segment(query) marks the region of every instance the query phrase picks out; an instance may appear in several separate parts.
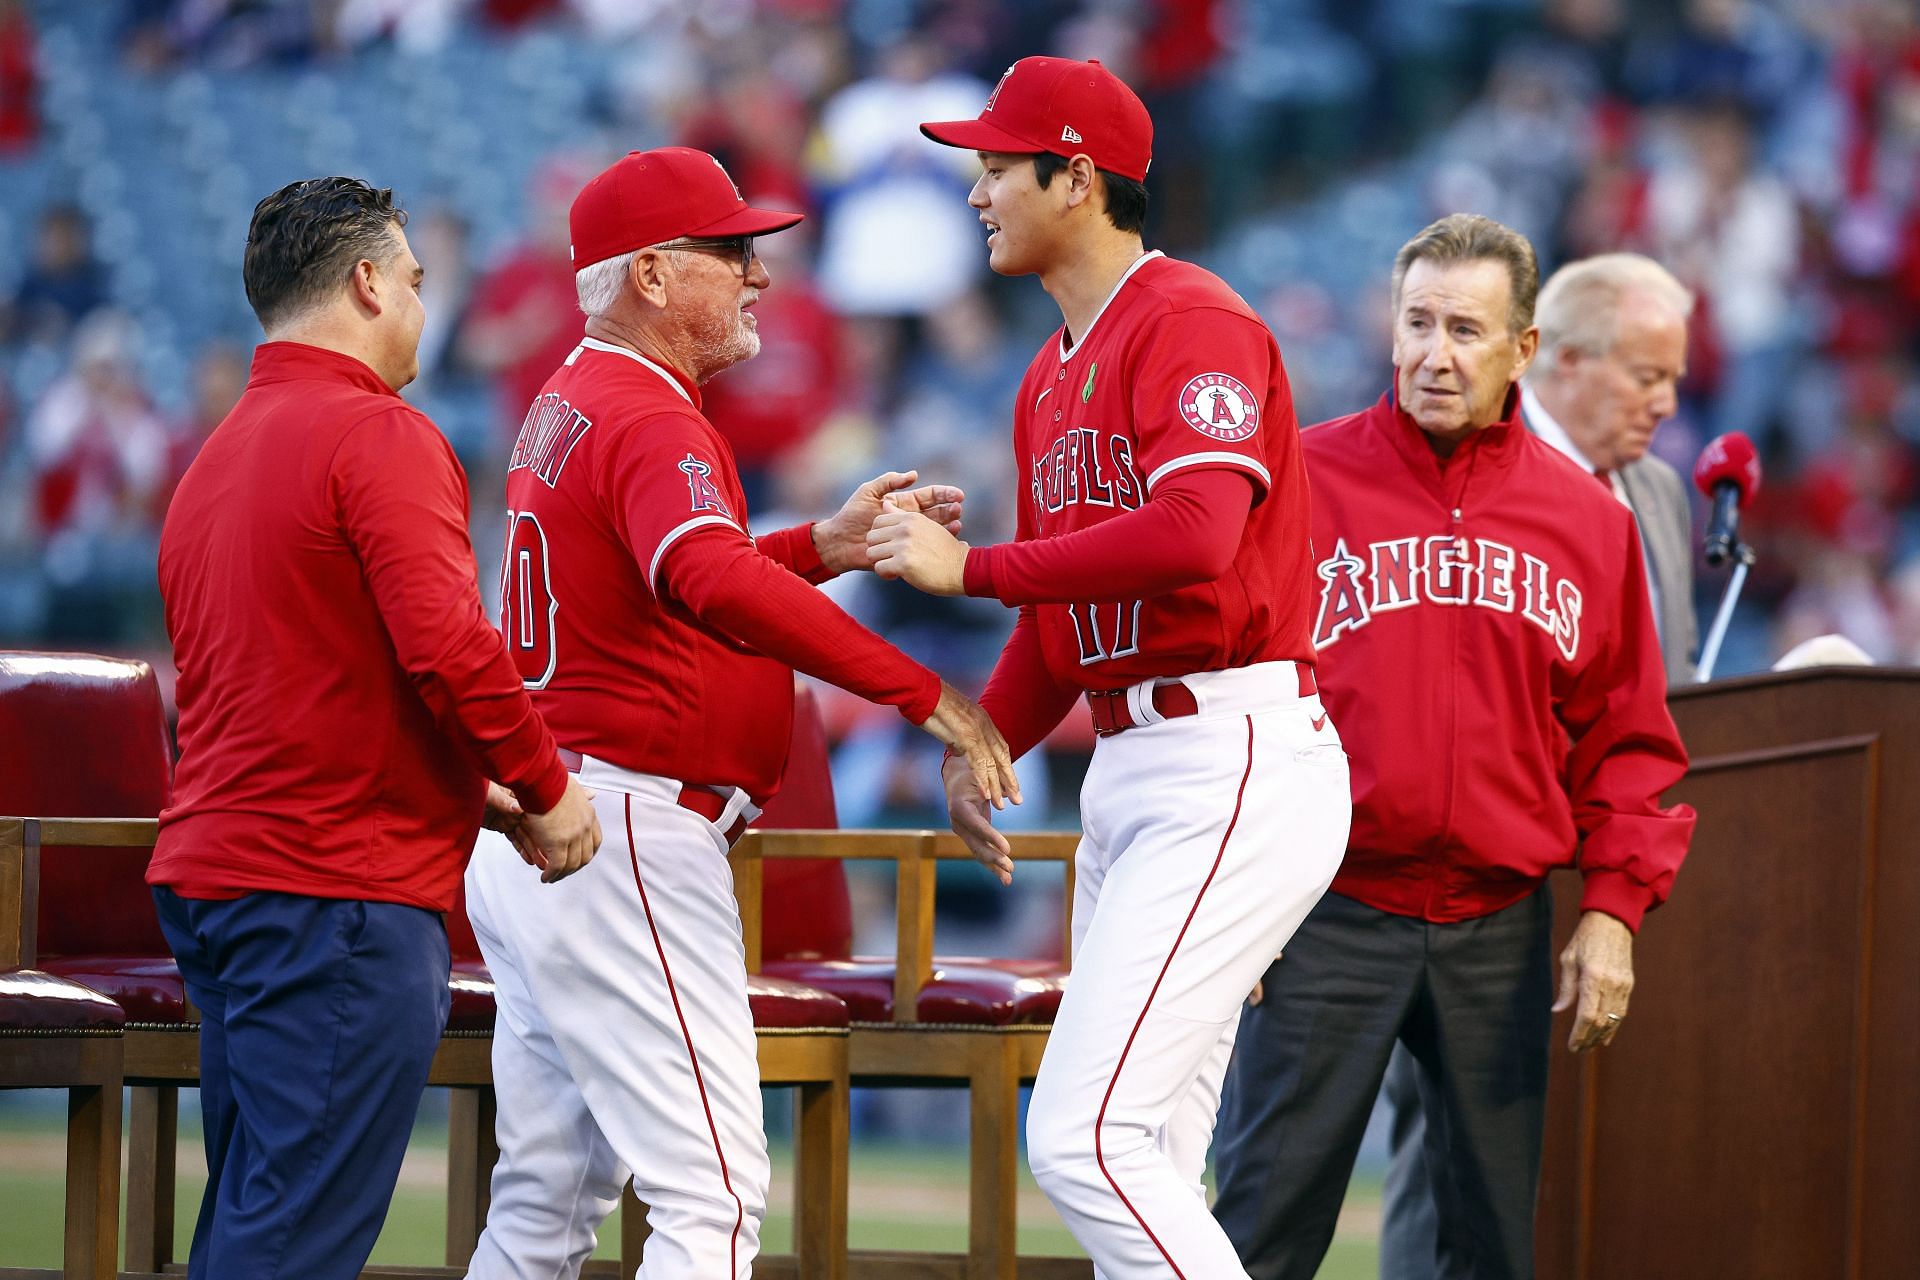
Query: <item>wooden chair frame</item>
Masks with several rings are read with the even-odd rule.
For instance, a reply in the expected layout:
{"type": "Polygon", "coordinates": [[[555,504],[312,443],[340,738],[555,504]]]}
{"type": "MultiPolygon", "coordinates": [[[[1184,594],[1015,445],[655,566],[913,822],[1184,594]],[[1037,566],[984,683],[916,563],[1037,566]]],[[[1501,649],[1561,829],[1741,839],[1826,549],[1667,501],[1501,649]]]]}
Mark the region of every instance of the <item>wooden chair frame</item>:
{"type": "MultiPolygon", "coordinates": [[[[731,854],[750,972],[760,971],[765,860],[827,859],[892,862],[897,877],[896,944],[892,1022],[853,1024],[850,1073],[855,1084],[882,1086],[965,1086],[969,1092],[970,1126],[968,1249],[965,1255],[858,1253],[850,1255],[849,1274],[857,1278],[907,1274],[961,1280],[1009,1280],[1017,1274],[1030,1280],[1086,1280],[1092,1265],[1081,1258],[1017,1257],[1018,1090],[1036,1074],[1050,1028],[1040,1025],[970,1026],[916,1022],[919,996],[934,974],[934,891],[940,861],[975,861],[957,835],[929,830],[757,830],[748,832],[731,854]]],[[[1070,962],[1075,853],[1080,836],[1070,833],[1008,833],[1016,862],[1059,862],[1065,869],[1063,962],[1070,962]]]]}
{"type": "MultiPolygon", "coordinates": [[[[0,1037],[0,1087],[65,1089],[68,1093],[65,1180],[63,1262],[61,1270],[0,1268],[0,1280],[61,1276],[68,1280],[112,1280],[116,1273],[119,1233],[121,1096],[124,1044],[120,1030],[52,1032],[0,1037]]],[[[0,818],[0,971],[34,968],[36,958],[37,908],[39,869],[38,846],[28,844],[29,819],[0,818]]]]}
{"type": "MultiPolygon", "coordinates": [[[[794,1258],[766,1258],[766,1274],[844,1280],[846,1264],[849,1035],[837,1029],[762,1029],[755,1038],[763,1084],[797,1088],[794,1258]]],[[[174,1264],[178,1089],[199,1082],[198,1021],[181,1024],[129,1024],[125,1033],[125,1069],[106,1096],[117,1102],[122,1081],[129,1092],[126,1276],[159,1276],[174,1264]]],[[[491,1034],[444,1032],[429,1071],[428,1085],[450,1089],[446,1267],[368,1268],[368,1274],[404,1279],[462,1276],[486,1220],[491,1170],[499,1155],[493,1136],[496,1107],[491,1075],[491,1034]]],[[[20,922],[14,950],[30,958],[36,953],[37,915],[23,907],[36,901],[40,853],[44,846],[151,848],[157,837],[157,819],[28,819],[0,819],[0,914],[14,904],[20,922]]],[[[645,1213],[627,1189],[620,1274],[631,1274],[646,1235],[645,1213]]],[[[102,1126],[110,1119],[114,1182],[105,1213],[117,1235],[119,1107],[101,1102],[88,1112],[102,1126]]],[[[103,1276],[113,1276],[113,1237],[108,1235],[103,1276]]],[[[70,1210],[69,1241],[75,1231],[70,1210]]]]}

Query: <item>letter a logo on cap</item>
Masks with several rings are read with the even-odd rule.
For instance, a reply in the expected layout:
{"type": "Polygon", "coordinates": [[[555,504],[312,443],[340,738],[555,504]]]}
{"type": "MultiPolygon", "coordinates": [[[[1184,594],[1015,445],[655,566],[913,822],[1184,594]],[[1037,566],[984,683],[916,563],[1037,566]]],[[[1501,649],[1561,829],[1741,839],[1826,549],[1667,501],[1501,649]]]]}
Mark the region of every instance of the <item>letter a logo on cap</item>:
{"type": "Polygon", "coordinates": [[[1014,73],[1015,65],[1010,65],[1006,70],[987,99],[984,111],[992,111],[999,95],[1007,80],[1014,73]]]}
{"type": "Polygon", "coordinates": [[[1078,144],[1083,141],[1082,136],[1070,126],[1065,126],[1062,131],[1061,140],[1065,142],[1078,144]]]}
{"type": "Polygon", "coordinates": [[[732,179],[719,159],[708,154],[708,157],[733,188],[737,198],[744,199],[737,182],[732,179]]]}

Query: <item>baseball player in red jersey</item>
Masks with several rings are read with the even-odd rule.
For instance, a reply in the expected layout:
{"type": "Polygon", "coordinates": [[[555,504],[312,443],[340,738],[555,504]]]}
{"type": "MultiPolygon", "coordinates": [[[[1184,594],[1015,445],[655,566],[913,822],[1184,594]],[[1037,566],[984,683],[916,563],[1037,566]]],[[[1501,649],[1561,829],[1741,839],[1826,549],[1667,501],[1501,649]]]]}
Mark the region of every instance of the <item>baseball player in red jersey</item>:
{"type": "MultiPolygon", "coordinates": [[[[917,512],[887,512],[869,537],[876,570],[934,593],[992,596],[1021,610],[982,703],[1019,755],[1034,745],[1086,694],[1100,738],[1084,788],[1073,921],[1074,969],[1034,1090],[1027,1132],[1033,1174],[1106,1277],[1242,1277],[1245,1273],[1207,1208],[1201,1178],[1240,1003],[1335,874],[1351,811],[1345,755],[1314,687],[1306,478],[1286,374],[1272,336],[1243,301],[1211,273],[1143,250],[1140,235],[1152,127],[1142,103],[1100,64],[1028,57],[1010,68],[977,120],[923,125],[933,140],[980,151],[984,172],[973,191],[995,272],[1039,275],[1066,321],[1032,363],[1014,402],[1014,448],[1023,490],[1015,544],[972,549],[917,512]]],[[[1004,881],[1013,873],[1006,843],[975,799],[971,765],[956,758],[945,766],[953,826],[1004,881]]]]}
{"type": "Polygon", "coordinates": [[[886,495],[940,524],[957,523],[961,493],[889,474],[865,486],[830,520],[752,539],[729,446],[700,414],[700,383],[759,349],[750,307],[769,280],[751,237],[793,226],[801,215],[749,208],[713,156],[669,148],[627,156],[587,184],[570,210],[573,253],[587,333],[531,405],[508,464],[509,535],[502,570],[502,629],[534,701],[595,801],[608,837],[604,855],[552,890],[530,893],[529,873],[504,838],[482,838],[467,876],[469,912],[498,991],[494,1057],[500,1151],[487,1225],[468,1273],[474,1277],[576,1276],[628,1176],[650,1211],[642,1278],[748,1277],[765,1208],[768,1166],[742,940],[725,852],[778,785],[789,735],[795,667],[902,711],[977,768],[987,804],[1017,797],[1006,745],[979,708],[854,622],[811,585],[866,561],[865,536],[886,495]]]}

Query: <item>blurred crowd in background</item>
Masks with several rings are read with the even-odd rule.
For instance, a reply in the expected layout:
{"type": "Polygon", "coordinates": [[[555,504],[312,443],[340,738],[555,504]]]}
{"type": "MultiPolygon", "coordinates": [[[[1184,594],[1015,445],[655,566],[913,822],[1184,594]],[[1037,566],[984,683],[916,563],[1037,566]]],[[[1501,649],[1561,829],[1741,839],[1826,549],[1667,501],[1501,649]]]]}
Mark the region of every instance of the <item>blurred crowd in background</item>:
{"type": "MultiPolygon", "coordinates": [[[[709,388],[710,414],[735,443],[758,526],[827,513],[859,479],[899,466],[966,487],[971,536],[997,541],[1011,532],[1010,394],[1058,312],[1033,282],[994,279],[967,195],[974,159],[921,139],[916,121],[973,116],[1005,66],[1030,52],[1100,58],[1143,94],[1157,122],[1148,244],[1213,267],[1247,296],[1280,338],[1303,424],[1363,407],[1389,385],[1387,272],[1396,247],[1436,215],[1461,209],[1489,214],[1532,236],[1546,266],[1616,247],[1653,254],[1700,293],[1682,407],[1654,448],[1685,471],[1712,434],[1742,429],[1762,445],[1768,481],[1745,529],[1760,558],[1718,673],[1761,669],[1801,638],[1839,630],[1879,662],[1920,664],[1920,22],[1909,0],[0,0],[0,645],[133,652],[167,668],[153,567],[158,528],[176,480],[243,387],[256,330],[238,269],[253,202],[286,181],[351,172],[397,190],[427,279],[421,382],[406,392],[447,431],[469,470],[482,578],[498,563],[503,462],[526,405],[580,332],[567,251],[566,207],[584,179],[621,151],[676,142],[714,151],[753,200],[806,210],[805,225],[759,244],[775,282],[758,309],[764,352],[709,388]]],[[[834,586],[846,605],[965,687],[982,684],[1011,618],[991,602],[937,601],[857,575],[834,586]]],[[[928,814],[935,777],[887,714],[834,703],[843,822],[928,814]]],[[[1702,571],[1698,606],[1709,617],[1725,579],[1702,571]]]]}

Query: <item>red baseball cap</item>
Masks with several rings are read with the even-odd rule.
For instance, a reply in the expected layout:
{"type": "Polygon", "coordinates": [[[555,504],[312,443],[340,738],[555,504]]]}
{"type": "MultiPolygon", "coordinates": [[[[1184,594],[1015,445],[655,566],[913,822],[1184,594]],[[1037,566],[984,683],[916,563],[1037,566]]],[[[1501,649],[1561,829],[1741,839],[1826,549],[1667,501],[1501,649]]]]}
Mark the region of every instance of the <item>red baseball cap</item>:
{"type": "Polygon", "coordinates": [[[1098,168],[1137,181],[1144,181],[1152,158],[1152,122],[1143,102],[1119,79],[1098,62],[1038,56],[1021,59],[1008,68],[976,120],[922,123],[921,132],[930,139],[951,146],[985,152],[1026,153],[1047,152],[1066,157],[1085,153],[1098,168]]]}
{"type": "Polygon", "coordinates": [[[802,213],[750,207],[718,160],[704,151],[679,146],[629,153],[589,181],[572,202],[569,217],[572,262],[575,270],[639,249],[683,237],[723,237],[765,234],[792,227],[804,219],[802,213]]]}

